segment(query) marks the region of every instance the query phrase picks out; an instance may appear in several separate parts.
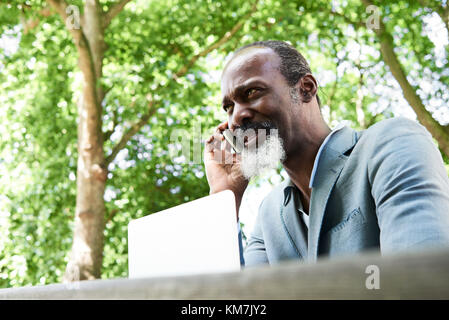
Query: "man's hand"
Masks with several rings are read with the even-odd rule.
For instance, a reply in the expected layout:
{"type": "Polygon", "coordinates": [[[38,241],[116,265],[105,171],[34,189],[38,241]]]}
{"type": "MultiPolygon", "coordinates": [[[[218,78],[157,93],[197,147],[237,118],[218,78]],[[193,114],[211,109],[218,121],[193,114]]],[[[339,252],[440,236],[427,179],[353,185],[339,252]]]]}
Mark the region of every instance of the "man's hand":
{"type": "Polygon", "coordinates": [[[207,178],[210,188],[210,193],[212,194],[227,190],[233,191],[236,199],[237,219],[240,204],[245,190],[249,181],[241,174],[240,167],[241,155],[233,153],[231,153],[231,145],[227,142],[222,134],[222,132],[228,128],[228,122],[224,122],[218,126],[214,134],[206,141],[205,146],[204,160],[207,178]]]}

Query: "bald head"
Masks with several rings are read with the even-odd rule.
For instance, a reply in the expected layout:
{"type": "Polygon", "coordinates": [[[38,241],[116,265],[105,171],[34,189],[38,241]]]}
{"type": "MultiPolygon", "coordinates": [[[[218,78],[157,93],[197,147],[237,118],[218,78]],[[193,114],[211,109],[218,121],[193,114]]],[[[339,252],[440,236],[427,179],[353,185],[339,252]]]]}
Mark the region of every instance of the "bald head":
{"type": "Polygon", "coordinates": [[[236,53],[226,65],[222,73],[222,92],[225,93],[231,87],[237,87],[245,82],[246,79],[262,76],[266,79],[276,79],[281,82],[286,83],[280,72],[280,65],[281,61],[280,58],[272,49],[264,47],[250,47],[236,53]]]}
{"type": "Polygon", "coordinates": [[[247,47],[241,50],[236,51],[229,61],[226,64],[224,68],[222,74],[222,78],[229,66],[235,66],[237,65],[243,68],[248,68],[249,62],[251,62],[255,59],[261,58],[268,62],[268,59],[272,59],[272,67],[277,68],[280,72],[280,62],[281,64],[280,57],[271,49],[266,47],[260,46],[250,46],[252,47],[247,47]],[[277,62],[276,64],[273,62],[277,62]]]}
{"type": "MultiPolygon", "coordinates": [[[[240,48],[235,51],[234,55],[225,67],[224,72],[227,67],[233,60],[241,55],[250,52],[254,49],[267,49],[273,51],[278,57],[280,59],[278,69],[283,76],[290,87],[294,87],[302,77],[308,74],[312,74],[311,70],[307,61],[293,46],[285,42],[281,41],[270,40],[268,41],[262,41],[251,43],[240,48]]],[[[320,100],[317,94],[316,97],[319,106],[320,104],[320,100]]]]}

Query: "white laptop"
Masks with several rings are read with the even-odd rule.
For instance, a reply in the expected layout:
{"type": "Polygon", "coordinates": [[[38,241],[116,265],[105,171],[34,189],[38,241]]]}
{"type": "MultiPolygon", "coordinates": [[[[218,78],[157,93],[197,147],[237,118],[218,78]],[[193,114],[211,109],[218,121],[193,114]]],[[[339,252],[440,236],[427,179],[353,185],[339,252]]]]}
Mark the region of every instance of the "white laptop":
{"type": "Polygon", "coordinates": [[[205,273],[240,271],[240,261],[236,215],[235,200],[232,191],[227,190],[222,192],[199,199],[156,213],[131,221],[128,226],[129,278],[187,275],[205,273]]]}

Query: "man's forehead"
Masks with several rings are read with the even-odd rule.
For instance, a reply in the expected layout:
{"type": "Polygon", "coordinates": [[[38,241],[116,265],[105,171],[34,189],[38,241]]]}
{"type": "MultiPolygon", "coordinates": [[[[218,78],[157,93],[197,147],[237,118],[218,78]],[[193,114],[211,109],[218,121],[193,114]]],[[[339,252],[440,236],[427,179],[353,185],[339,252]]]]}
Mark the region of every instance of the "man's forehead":
{"type": "Polygon", "coordinates": [[[272,49],[265,47],[250,47],[244,49],[231,58],[231,59],[224,68],[222,76],[222,89],[231,83],[229,82],[235,83],[250,77],[275,70],[279,70],[280,58],[272,49]]]}

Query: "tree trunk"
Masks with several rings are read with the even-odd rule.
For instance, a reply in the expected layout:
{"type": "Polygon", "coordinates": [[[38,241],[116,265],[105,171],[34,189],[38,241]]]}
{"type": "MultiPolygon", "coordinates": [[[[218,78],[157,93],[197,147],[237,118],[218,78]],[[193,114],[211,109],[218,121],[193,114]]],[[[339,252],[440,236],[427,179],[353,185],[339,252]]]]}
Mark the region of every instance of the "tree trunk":
{"type": "Polygon", "coordinates": [[[429,111],[427,111],[421,99],[417,94],[415,90],[409,82],[393,49],[392,38],[390,34],[384,33],[381,37],[381,51],[384,61],[389,67],[391,72],[400,85],[404,97],[415,112],[420,123],[426,127],[427,129],[437,141],[440,149],[449,157],[449,130],[447,126],[443,126],[434,119],[429,111]]]}
{"type": "Polygon", "coordinates": [[[103,146],[101,98],[103,94],[99,81],[102,75],[102,62],[104,54],[104,31],[102,21],[102,12],[97,0],[87,0],[84,9],[83,33],[77,44],[79,55],[79,65],[84,78],[82,99],[79,103],[78,108],[79,119],[78,130],[77,192],[74,237],[70,258],[64,278],[65,281],[87,280],[101,277],[104,230],[104,217],[105,211],[104,194],[107,176],[103,146]]]}
{"type": "MultiPolygon", "coordinates": [[[[379,28],[375,28],[373,29],[379,40],[381,48],[380,50],[384,61],[389,68],[392,74],[402,89],[403,95],[416,114],[419,121],[432,135],[437,140],[440,150],[449,157],[449,126],[443,126],[433,118],[432,114],[426,109],[421,99],[418,95],[413,87],[408,80],[404,70],[394,50],[394,45],[393,38],[390,33],[388,33],[383,22],[379,21],[379,28]]],[[[367,7],[372,4],[370,0],[362,0],[363,4],[367,7]]]]}
{"type": "MultiPolygon", "coordinates": [[[[148,111],[134,124],[125,132],[108,157],[105,157],[103,147],[105,136],[102,131],[102,110],[101,103],[104,97],[104,92],[100,84],[105,48],[104,36],[105,30],[114,18],[130,0],[122,0],[111,6],[107,12],[103,12],[98,0],[86,0],[81,28],[75,29],[68,27],[76,46],[79,56],[79,66],[84,78],[82,98],[79,102],[78,109],[79,116],[78,125],[77,195],[74,234],[70,258],[64,277],[64,281],[72,281],[96,279],[100,277],[102,264],[105,220],[104,222],[105,210],[104,194],[107,178],[107,165],[112,162],[119,151],[125,147],[127,141],[145,125],[156,110],[153,99],[148,99],[148,111]]],[[[198,59],[221,46],[237,33],[252,14],[256,12],[258,0],[256,0],[251,9],[233,28],[224,34],[222,38],[191,58],[173,77],[176,79],[185,75],[198,59]]],[[[67,11],[68,4],[63,0],[46,0],[66,22],[68,18],[67,11]]]]}

